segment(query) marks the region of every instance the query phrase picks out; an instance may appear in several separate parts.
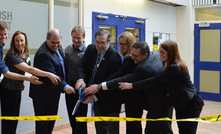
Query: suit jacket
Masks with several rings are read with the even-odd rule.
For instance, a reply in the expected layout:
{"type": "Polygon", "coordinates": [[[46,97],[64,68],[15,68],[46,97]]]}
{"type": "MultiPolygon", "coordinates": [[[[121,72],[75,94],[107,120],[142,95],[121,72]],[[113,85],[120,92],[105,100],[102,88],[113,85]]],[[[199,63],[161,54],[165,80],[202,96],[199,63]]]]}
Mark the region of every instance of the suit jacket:
{"type": "MultiPolygon", "coordinates": [[[[132,103],[136,102],[138,106],[144,106],[144,109],[148,110],[147,118],[154,118],[171,117],[171,112],[170,114],[171,107],[168,103],[168,102],[165,95],[166,95],[165,90],[160,86],[156,84],[152,85],[150,85],[138,88],[141,89],[139,90],[128,90],[131,92],[127,99],[128,103],[131,101],[133,101],[132,103]],[[146,89],[145,90],[141,90],[142,89],[146,89]]],[[[119,86],[118,85],[119,82],[135,82],[141,80],[147,79],[162,73],[163,69],[161,59],[158,51],[152,51],[147,59],[146,59],[138,64],[134,69],[132,73],[127,75],[107,82],[107,85],[108,89],[114,89],[119,86]]],[[[163,130],[167,133],[171,133],[171,131],[169,125],[159,123],[158,125],[154,123],[152,125],[152,122],[148,122],[148,124],[146,128],[146,132],[151,133],[164,133],[163,130]]]]}
{"type": "Polygon", "coordinates": [[[133,60],[131,56],[128,56],[124,58],[122,65],[117,72],[116,72],[109,77],[108,78],[107,80],[109,80],[123,76],[128,74],[132,73],[133,69],[137,66],[136,65],[133,60]]]}
{"type": "MultiPolygon", "coordinates": [[[[107,85],[108,89],[115,89],[118,87],[118,83],[121,82],[133,82],[149,78],[156,75],[160,73],[162,73],[162,63],[160,59],[160,57],[157,51],[152,51],[154,52],[151,52],[148,58],[143,61],[142,61],[134,68],[133,72],[122,77],[117,78],[109,81],[107,81],[107,85]]],[[[139,90],[135,91],[131,90],[129,91],[132,92],[129,98],[132,101],[136,100],[142,97],[143,95],[143,91],[139,90]]]]}
{"type": "Polygon", "coordinates": [[[109,90],[118,88],[118,82],[134,82],[139,80],[143,80],[144,79],[149,78],[163,72],[161,59],[160,58],[158,51],[152,51],[154,52],[150,52],[150,54],[148,58],[142,61],[134,68],[133,72],[122,77],[117,78],[109,81],[107,81],[107,86],[109,90]]]}
{"type": "MultiPolygon", "coordinates": [[[[125,57],[122,65],[119,70],[109,77],[108,78],[107,80],[110,80],[116,78],[121,77],[128,74],[132,73],[134,68],[136,67],[136,65],[133,60],[131,56],[126,56],[128,57],[125,57]]],[[[131,95],[132,97],[134,93],[129,90],[122,90],[121,92],[120,90],[121,96],[121,103],[123,103],[127,102],[131,100],[131,95]]]]}
{"type": "MultiPolygon", "coordinates": [[[[63,89],[66,84],[67,86],[67,84],[64,79],[64,76],[61,63],[60,64],[59,58],[56,53],[57,52],[53,52],[48,48],[46,40],[40,47],[36,53],[34,59],[34,67],[35,67],[42,70],[50,72],[60,77],[61,81],[58,86],[56,86],[51,82],[49,78],[43,77],[39,77],[39,80],[43,82],[43,84],[41,85],[37,85],[31,84],[30,87],[30,91],[29,95],[33,100],[38,101],[44,103],[58,103],[60,97],[60,93],[65,91],[63,89]]],[[[58,51],[59,51],[62,57],[64,57],[64,55],[61,46],[58,51]]]]}
{"type": "MultiPolygon", "coordinates": [[[[175,64],[172,64],[171,67],[169,67],[168,71],[164,73],[151,78],[133,83],[134,88],[138,90],[146,87],[147,86],[155,85],[159,85],[163,86],[166,90],[166,94],[167,98],[172,105],[173,105],[176,110],[176,111],[180,112],[191,100],[194,96],[196,94],[198,94],[196,89],[195,88],[195,87],[191,81],[190,78],[188,71],[184,72],[183,73],[182,68],[175,64]]],[[[201,97],[198,98],[201,99],[201,97]]]]}
{"type": "MultiPolygon", "coordinates": [[[[98,84],[104,81],[111,75],[119,69],[121,65],[121,58],[117,51],[110,45],[108,49],[103,57],[99,66],[97,69],[96,75],[94,79],[94,84],[98,84]]],[[[88,46],[84,55],[78,67],[78,78],[80,79],[84,79],[85,82],[88,86],[88,83],[90,79],[92,74],[93,68],[96,62],[98,52],[94,44],[92,44],[88,46]]],[[[110,91],[102,91],[98,93],[96,93],[97,99],[98,97],[98,102],[97,102],[100,108],[103,113],[110,113],[114,112],[120,108],[120,99],[119,94],[118,92],[110,91]]]]}

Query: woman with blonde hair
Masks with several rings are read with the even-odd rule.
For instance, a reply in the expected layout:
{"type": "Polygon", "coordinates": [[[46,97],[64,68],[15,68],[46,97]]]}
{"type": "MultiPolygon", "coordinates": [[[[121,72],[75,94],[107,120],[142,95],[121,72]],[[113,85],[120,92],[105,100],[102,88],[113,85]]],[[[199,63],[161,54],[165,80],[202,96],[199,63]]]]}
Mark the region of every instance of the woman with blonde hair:
{"type": "MultiPolygon", "coordinates": [[[[9,49],[7,52],[4,60],[10,71],[13,72],[23,75],[27,72],[34,75],[43,77],[47,77],[51,80],[53,84],[58,85],[59,81],[60,81],[59,77],[49,72],[46,72],[30,66],[30,62],[27,36],[24,32],[20,31],[17,31],[13,34],[9,49]]],[[[20,107],[21,99],[21,91],[24,90],[24,81],[20,80],[14,80],[4,77],[2,81],[1,82],[1,92],[1,110],[2,116],[19,116],[20,107]]],[[[2,120],[2,134],[15,134],[18,121],[16,120],[10,121],[12,120],[2,120]]]]}
{"type": "Polygon", "coordinates": [[[123,63],[122,64],[121,68],[119,68],[119,70],[109,77],[108,80],[116,78],[127,74],[132,72],[136,65],[134,63],[132,59],[131,52],[132,46],[135,42],[135,38],[131,32],[125,32],[121,34],[118,38],[120,50],[120,54],[122,58],[123,63]]]}
{"type": "Polygon", "coordinates": [[[123,33],[118,37],[120,49],[120,55],[125,56],[123,57],[130,56],[131,54],[132,45],[135,43],[135,39],[132,33],[130,32],[125,32],[123,33]]]}

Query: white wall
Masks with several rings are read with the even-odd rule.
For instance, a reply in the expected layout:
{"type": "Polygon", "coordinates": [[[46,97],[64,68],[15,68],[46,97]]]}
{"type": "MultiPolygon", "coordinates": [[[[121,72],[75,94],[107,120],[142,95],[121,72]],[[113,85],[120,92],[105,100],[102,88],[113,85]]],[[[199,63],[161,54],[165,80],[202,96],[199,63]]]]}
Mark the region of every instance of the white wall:
{"type": "MultiPolygon", "coordinates": [[[[9,35],[8,39],[6,43],[5,49],[9,48],[12,35],[15,31],[20,30],[26,33],[28,37],[29,49],[38,49],[41,44],[46,40],[46,36],[48,29],[48,4],[39,2],[34,2],[18,0],[0,0],[0,13],[7,12],[10,14],[10,17],[6,17],[2,14],[0,15],[0,19],[10,23],[10,28],[8,31],[9,35]]],[[[63,36],[62,40],[62,44],[63,48],[64,48],[72,42],[71,37],[71,31],[74,26],[78,24],[78,11],[77,6],[73,7],[64,6],[60,6],[56,5],[54,12],[54,26],[60,30],[63,36]]],[[[29,96],[29,82],[25,82],[25,89],[22,93],[22,96],[20,112],[20,116],[34,116],[34,111],[33,107],[32,100],[29,96]]],[[[69,123],[68,118],[66,107],[64,94],[62,94],[60,99],[58,115],[64,120],[62,121],[56,121],[56,125],[65,123],[69,123]]],[[[35,127],[35,121],[19,121],[16,133],[20,134],[29,131],[33,131],[35,127]]],[[[31,60],[32,64],[34,55],[30,55],[31,60]]],[[[71,0],[72,2],[77,1],[75,0],[71,0]]],[[[1,129],[1,122],[0,127],[1,129]]]]}
{"type": "Polygon", "coordinates": [[[191,5],[191,1],[188,1],[188,6],[184,7],[185,6],[179,7],[177,7],[177,11],[176,16],[177,17],[176,24],[177,25],[176,32],[176,40],[179,46],[180,54],[181,52],[181,57],[183,58],[187,65],[188,66],[191,78],[193,81],[193,72],[194,54],[194,13],[193,8],[191,5]]]}
{"type": "Polygon", "coordinates": [[[46,33],[48,29],[48,22],[47,15],[48,17],[47,11],[48,9],[46,4],[39,3],[25,2],[20,1],[16,0],[1,0],[0,3],[0,11],[7,11],[12,12],[12,19],[7,20],[1,19],[2,20],[11,22],[11,26],[9,30],[8,31],[9,36],[5,47],[3,48],[9,48],[10,41],[12,36],[15,31],[20,30],[26,33],[28,37],[29,43],[29,48],[38,48],[39,46],[43,41],[42,39],[46,39],[46,33]]]}
{"type": "Polygon", "coordinates": [[[150,46],[151,50],[152,49],[153,39],[153,32],[165,33],[169,33],[173,39],[175,39],[176,29],[176,9],[175,7],[157,3],[146,0],[94,0],[84,0],[84,24],[83,24],[86,30],[86,32],[90,32],[89,34],[87,33],[86,42],[87,44],[91,43],[92,39],[91,40],[92,22],[92,12],[94,11],[96,12],[109,13],[121,15],[125,15],[135,17],[146,18],[146,30],[145,28],[146,36],[146,40],[150,46]],[[100,4],[95,4],[95,3],[99,3],[100,4]],[[89,38],[87,37],[90,36],[89,38]]]}

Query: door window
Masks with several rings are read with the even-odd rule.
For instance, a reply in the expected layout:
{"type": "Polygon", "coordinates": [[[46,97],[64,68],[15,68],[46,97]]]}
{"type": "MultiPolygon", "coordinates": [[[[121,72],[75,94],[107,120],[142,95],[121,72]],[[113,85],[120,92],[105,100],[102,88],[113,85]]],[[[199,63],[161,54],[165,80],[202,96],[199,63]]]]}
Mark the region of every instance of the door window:
{"type": "Polygon", "coordinates": [[[140,40],[140,29],[136,28],[134,28],[126,27],[126,31],[131,32],[134,36],[136,40],[136,42],[139,42],[140,40]]]}
{"type": "Polygon", "coordinates": [[[93,25],[92,34],[92,43],[94,43],[95,42],[94,37],[95,33],[100,29],[105,29],[109,31],[112,38],[111,40],[111,44],[118,52],[120,48],[118,44],[118,39],[119,35],[126,31],[127,31],[131,32],[135,37],[137,42],[138,41],[145,41],[145,19],[138,18],[134,17],[125,16],[112,14],[107,14],[95,12],[93,12],[92,15],[92,27],[93,25]]]}
{"type": "Polygon", "coordinates": [[[111,36],[111,44],[116,50],[117,46],[117,42],[116,39],[117,41],[116,36],[116,27],[115,26],[111,26],[99,25],[99,29],[101,29],[108,30],[111,36]]]}

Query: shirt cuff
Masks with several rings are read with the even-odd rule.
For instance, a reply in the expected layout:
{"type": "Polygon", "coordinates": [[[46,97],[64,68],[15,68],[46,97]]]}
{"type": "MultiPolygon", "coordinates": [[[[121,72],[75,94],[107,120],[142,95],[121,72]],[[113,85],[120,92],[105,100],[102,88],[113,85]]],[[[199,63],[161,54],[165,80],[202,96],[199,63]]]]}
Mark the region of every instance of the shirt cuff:
{"type": "Polygon", "coordinates": [[[76,83],[79,81],[84,81],[84,79],[78,79],[76,83]]]}
{"type": "Polygon", "coordinates": [[[107,85],[107,83],[106,82],[102,82],[101,84],[102,88],[102,90],[108,90],[107,85]]]}
{"type": "Polygon", "coordinates": [[[66,86],[62,89],[65,91],[68,86],[71,86],[69,84],[65,85],[66,86]]]}
{"type": "Polygon", "coordinates": [[[0,70],[1,74],[4,73],[8,72],[9,70],[7,66],[6,66],[4,62],[0,61],[0,70]]]}

